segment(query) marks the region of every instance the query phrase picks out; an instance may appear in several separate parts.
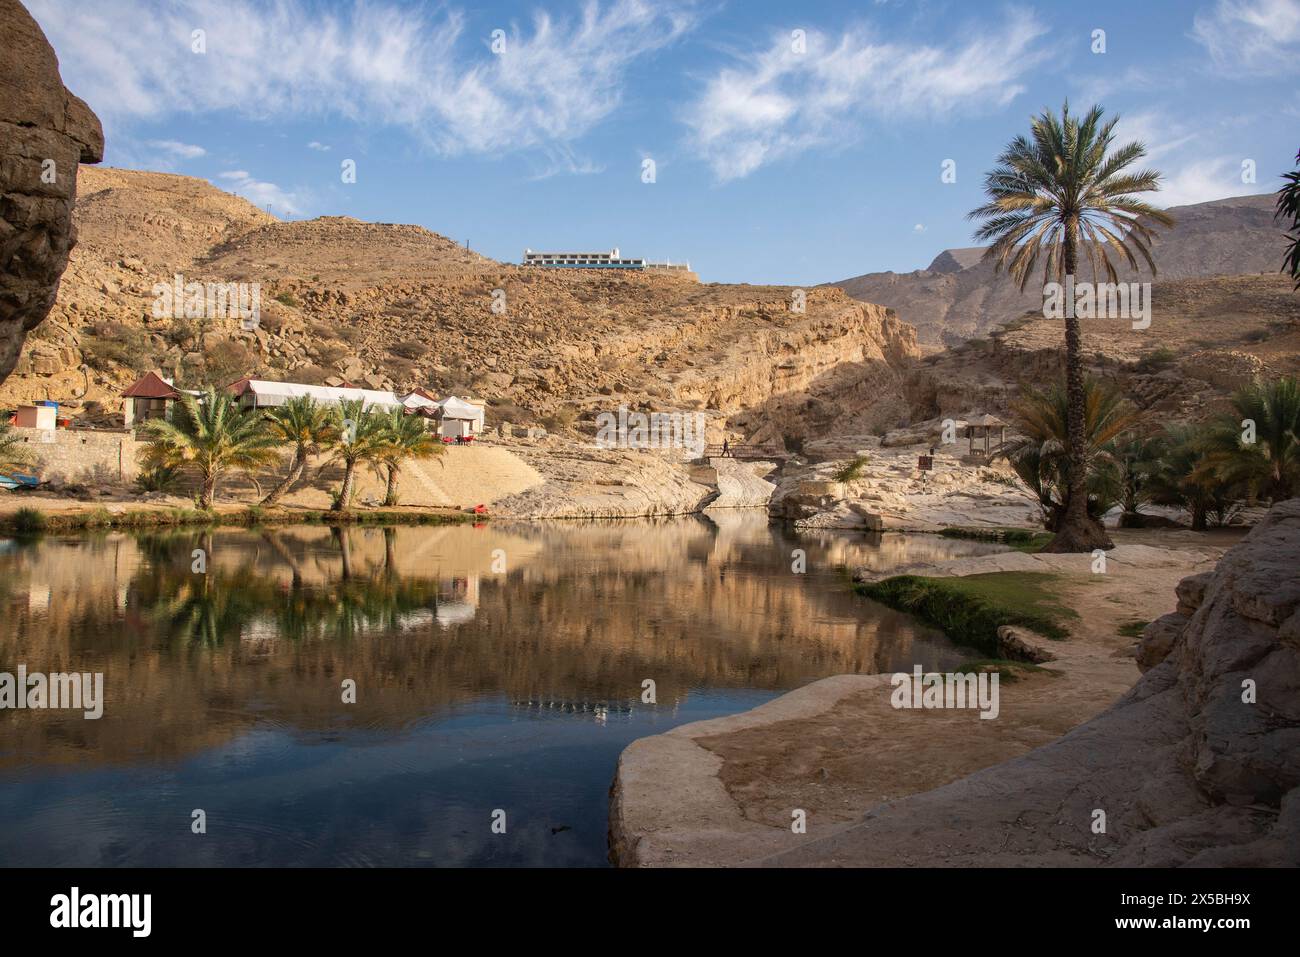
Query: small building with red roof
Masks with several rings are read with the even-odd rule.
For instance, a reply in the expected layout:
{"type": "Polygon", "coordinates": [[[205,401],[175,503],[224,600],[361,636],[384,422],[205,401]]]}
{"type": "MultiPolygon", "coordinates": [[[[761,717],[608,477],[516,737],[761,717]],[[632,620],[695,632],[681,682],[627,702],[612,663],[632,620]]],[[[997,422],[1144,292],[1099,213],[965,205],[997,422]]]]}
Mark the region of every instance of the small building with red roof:
{"type": "Polygon", "coordinates": [[[151,419],[166,418],[173,402],[181,399],[181,392],[175,388],[173,384],[160,376],[155,372],[149,371],[122,393],[124,401],[124,424],[128,428],[151,419]]]}

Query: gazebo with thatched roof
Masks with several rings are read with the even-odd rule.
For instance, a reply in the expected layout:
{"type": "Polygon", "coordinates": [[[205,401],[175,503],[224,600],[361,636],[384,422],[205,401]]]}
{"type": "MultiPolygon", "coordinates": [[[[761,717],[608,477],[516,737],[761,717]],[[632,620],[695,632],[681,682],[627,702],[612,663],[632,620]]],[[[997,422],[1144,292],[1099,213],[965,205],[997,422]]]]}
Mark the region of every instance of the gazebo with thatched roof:
{"type": "Polygon", "coordinates": [[[990,438],[995,430],[999,433],[999,446],[1005,441],[1006,423],[990,414],[974,417],[967,421],[965,430],[969,445],[969,454],[975,457],[975,441],[983,438],[983,448],[981,454],[986,459],[990,456],[993,445],[990,438]]]}

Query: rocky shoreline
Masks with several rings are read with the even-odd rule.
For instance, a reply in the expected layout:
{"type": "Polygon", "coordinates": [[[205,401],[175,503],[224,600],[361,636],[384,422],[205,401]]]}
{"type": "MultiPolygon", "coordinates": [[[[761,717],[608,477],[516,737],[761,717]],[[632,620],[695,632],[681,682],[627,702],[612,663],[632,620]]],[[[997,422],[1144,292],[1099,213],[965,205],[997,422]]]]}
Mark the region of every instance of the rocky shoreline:
{"type": "MultiPolygon", "coordinates": [[[[624,751],[611,792],[610,855],[619,866],[958,866],[1300,865],[1300,711],[1296,691],[1300,677],[1300,499],[1276,505],[1255,529],[1214,564],[1223,548],[1209,540],[1195,548],[1167,549],[1120,542],[1105,576],[1073,573],[1061,593],[1082,615],[1068,641],[1051,643],[1051,669],[1003,689],[1002,720],[983,722],[969,712],[898,712],[887,705],[888,675],[844,675],[818,681],[744,714],[682,727],[635,742],[624,751]],[[1119,633],[1121,622],[1155,619],[1136,646],[1119,633]],[[793,834],[790,823],[795,808],[807,812],[807,834],[793,834]]],[[[925,568],[928,574],[968,574],[1082,560],[1080,556],[1007,553],[925,568]]]]}

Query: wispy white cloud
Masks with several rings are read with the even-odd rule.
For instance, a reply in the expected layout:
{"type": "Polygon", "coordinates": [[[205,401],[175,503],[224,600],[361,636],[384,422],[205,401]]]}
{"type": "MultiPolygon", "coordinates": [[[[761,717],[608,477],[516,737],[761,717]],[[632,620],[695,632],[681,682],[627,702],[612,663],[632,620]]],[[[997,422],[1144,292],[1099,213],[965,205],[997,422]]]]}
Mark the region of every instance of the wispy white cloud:
{"type": "Polygon", "coordinates": [[[274,183],[256,180],[247,170],[231,170],[217,174],[224,187],[263,208],[270,206],[270,211],[274,214],[284,216],[301,215],[306,204],[306,198],[297,193],[286,190],[274,183]]]}
{"type": "Polygon", "coordinates": [[[464,16],[455,8],[418,8],[384,0],[353,0],[334,9],[297,0],[175,0],[163,6],[149,0],[27,0],[60,56],[64,80],[109,123],[223,110],[264,119],[306,115],[331,115],[408,127],[426,144],[446,154],[526,149],[577,139],[605,118],[620,104],[626,72],[634,62],[666,46],[691,28],[696,18],[691,0],[614,0],[603,6],[590,0],[575,14],[558,19],[539,11],[526,29],[503,23],[504,50],[492,53],[489,37],[467,35],[464,16]],[[192,52],[194,30],[204,30],[205,53],[192,52]]]}
{"type": "Polygon", "coordinates": [[[537,182],[558,175],[591,175],[603,172],[605,167],[584,156],[579,155],[568,147],[561,144],[541,150],[546,163],[544,167],[530,178],[537,182]]]}
{"type": "Polygon", "coordinates": [[[740,64],[722,69],[705,83],[701,95],[687,106],[684,118],[690,130],[690,143],[721,181],[743,177],[770,162],[859,134],[863,119],[932,116],[1005,105],[1025,89],[1019,78],[1046,56],[1038,41],[1048,31],[1033,15],[1021,11],[1010,14],[998,27],[967,33],[965,39],[947,47],[882,41],[866,28],[856,28],[836,37],[809,30],[804,50],[787,34],[777,34],[766,49],[739,57],[740,64]]]}
{"type": "Polygon", "coordinates": [[[1192,204],[1230,197],[1270,191],[1270,187],[1262,183],[1247,184],[1242,181],[1242,160],[1238,157],[1225,155],[1193,160],[1174,168],[1164,176],[1162,188],[1151,200],[1153,204],[1163,208],[1192,204]]]}
{"type": "Polygon", "coordinates": [[[1300,72],[1300,0],[1216,0],[1215,5],[1194,17],[1192,37],[1207,49],[1215,66],[1221,71],[1230,74],[1276,74],[1300,72]]]}
{"type": "MultiPolygon", "coordinates": [[[[1121,146],[1137,139],[1147,147],[1147,156],[1143,166],[1156,168],[1162,173],[1161,190],[1147,197],[1154,205],[1165,208],[1255,193],[1271,191],[1268,182],[1245,183],[1242,179],[1242,162],[1250,158],[1231,152],[1235,134],[1232,123],[1208,122],[1205,117],[1198,117],[1194,122],[1177,119],[1177,111],[1167,111],[1124,114],[1115,129],[1115,144],[1121,146]]],[[[1263,175],[1257,171],[1257,180],[1263,175]]]]}
{"type": "Polygon", "coordinates": [[[331,150],[331,147],[318,141],[312,141],[307,144],[309,149],[321,152],[327,152],[331,150]]]}
{"type": "Polygon", "coordinates": [[[1114,131],[1115,143],[1122,146],[1136,140],[1143,143],[1147,150],[1147,160],[1152,163],[1176,154],[1184,147],[1197,141],[1205,133],[1203,128],[1171,118],[1176,113],[1170,112],[1125,113],[1121,117],[1114,131]]]}
{"type": "Polygon", "coordinates": [[[1167,93],[1171,89],[1181,85],[1182,77],[1143,67],[1131,66],[1119,71],[1112,72],[1104,69],[1108,64],[1104,55],[1089,58],[1091,62],[1096,62],[1103,68],[1102,72],[1080,77],[1077,81],[1079,92],[1077,97],[1072,96],[1071,101],[1077,100],[1083,104],[1104,103],[1113,94],[1149,93],[1156,90],[1167,93]]]}
{"type": "Polygon", "coordinates": [[[195,159],[206,155],[206,150],[202,146],[188,144],[173,140],[153,140],[148,142],[148,147],[159,151],[169,157],[180,159],[195,159]]]}

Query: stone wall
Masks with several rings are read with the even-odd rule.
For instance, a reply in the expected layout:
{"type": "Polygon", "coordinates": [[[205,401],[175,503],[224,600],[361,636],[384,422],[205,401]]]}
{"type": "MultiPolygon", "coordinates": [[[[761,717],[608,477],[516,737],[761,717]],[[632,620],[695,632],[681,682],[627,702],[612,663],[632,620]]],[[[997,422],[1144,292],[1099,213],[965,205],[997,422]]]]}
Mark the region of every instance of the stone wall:
{"type": "Polygon", "coordinates": [[[137,452],[145,443],[137,441],[130,432],[101,430],[97,431],[69,429],[45,430],[15,427],[12,433],[22,437],[40,464],[38,472],[42,480],[55,484],[80,483],[129,484],[138,474],[137,452]]]}

